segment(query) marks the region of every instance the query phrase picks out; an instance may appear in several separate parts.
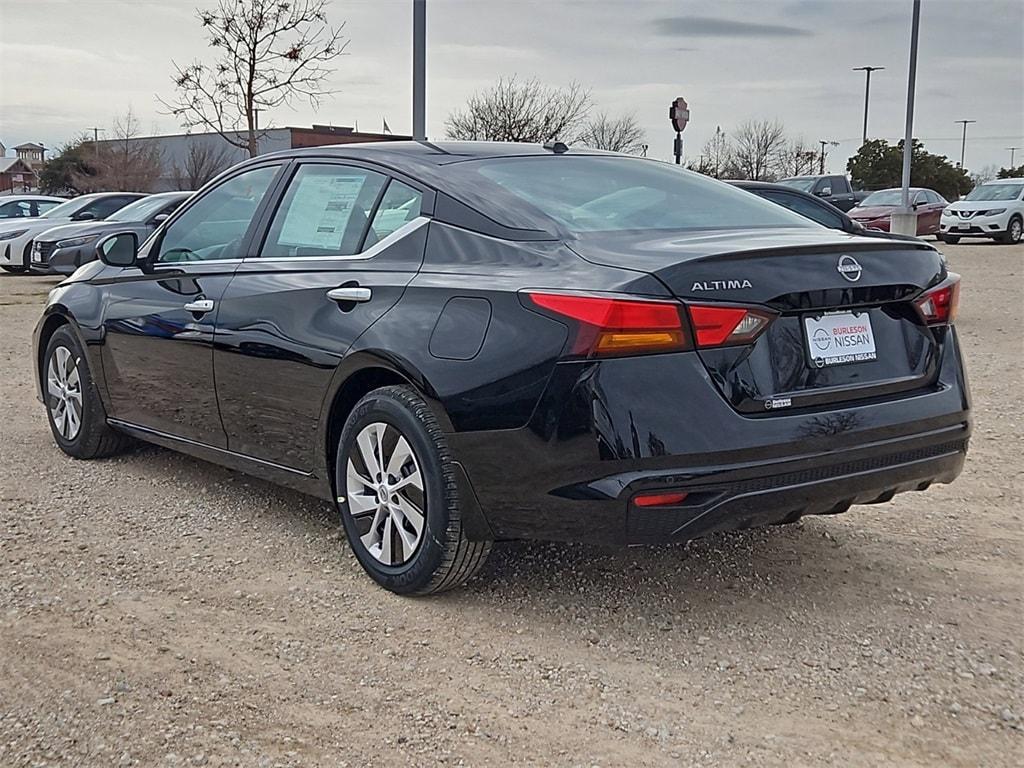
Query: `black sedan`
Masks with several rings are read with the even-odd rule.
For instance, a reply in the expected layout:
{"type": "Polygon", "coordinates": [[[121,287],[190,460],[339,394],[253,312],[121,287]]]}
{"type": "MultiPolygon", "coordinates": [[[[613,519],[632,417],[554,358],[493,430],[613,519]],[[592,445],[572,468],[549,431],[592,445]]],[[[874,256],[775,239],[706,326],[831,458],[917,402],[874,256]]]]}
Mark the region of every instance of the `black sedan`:
{"type": "Polygon", "coordinates": [[[787,208],[826,227],[861,236],[909,240],[918,240],[913,236],[890,233],[886,231],[866,227],[832,204],[812,194],[786,185],[760,181],[740,180],[729,180],[729,184],[750,192],[787,208]]]}
{"type": "Polygon", "coordinates": [[[206,185],[139,247],[135,232],[109,236],[96,245],[100,258],[54,289],[34,335],[39,392],[59,448],[79,459],[112,454],[133,437],[190,453],[334,502],[358,561],[377,582],[396,593],[422,594],[455,587],[477,572],[496,539],[533,538],[632,544],[684,541],[711,531],[794,521],[806,514],[830,514],[955,479],[961,470],[971,429],[968,392],[953,323],[959,283],[930,244],[849,236],[825,228],[748,193],[657,161],[554,146],[412,142],[299,149],[246,161],[206,185]]]}
{"type": "Polygon", "coordinates": [[[146,196],[128,205],[101,221],[80,222],[67,224],[47,230],[35,238],[31,252],[31,271],[70,275],[81,265],[95,259],[95,245],[99,238],[107,234],[132,231],[142,242],[193,193],[189,191],[176,191],[146,196]]]}

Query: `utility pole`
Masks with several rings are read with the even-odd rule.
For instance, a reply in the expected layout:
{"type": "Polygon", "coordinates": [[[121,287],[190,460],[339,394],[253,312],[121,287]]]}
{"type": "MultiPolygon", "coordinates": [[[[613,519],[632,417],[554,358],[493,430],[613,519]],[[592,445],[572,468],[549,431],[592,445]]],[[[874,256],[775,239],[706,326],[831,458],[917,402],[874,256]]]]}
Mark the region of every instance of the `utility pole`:
{"type": "Polygon", "coordinates": [[[960,164],[959,167],[964,170],[965,147],[966,139],[967,124],[978,122],[975,120],[957,120],[956,122],[962,124],[963,128],[960,164]]]}
{"type": "Polygon", "coordinates": [[[88,130],[92,130],[94,135],[94,152],[97,158],[99,157],[98,135],[100,131],[104,131],[104,129],[97,127],[93,127],[88,130]]]}
{"type": "Polygon", "coordinates": [[[829,145],[834,147],[839,145],[839,143],[835,141],[825,140],[819,140],[818,142],[821,146],[819,175],[825,175],[826,146],[829,145]]]}
{"type": "Polygon", "coordinates": [[[426,141],[425,114],[426,62],[426,0],[413,0],[413,55],[412,106],[413,140],[426,141]]]}
{"type": "Polygon", "coordinates": [[[1015,151],[1021,147],[1009,147],[1005,149],[1007,149],[1011,152],[1010,161],[1010,166],[1011,170],[1014,166],[1015,151]]]}
{"type": "Polygon", "coordinates": [[[874,71],[884,70],[886,67],[863,66],[853,68],[852,71],[864,71],[866,75],[865,90],[864,112],[863,121],[862,144],[866,143],[868,126],[868,115],[871,73],[874,71]]]}
{"type": "Polygon", "coordinates": [[[253,108],[254,118],[254,130],[259,130],[259,113],[265,110],[261,108],[255,107],[253,108]]]}

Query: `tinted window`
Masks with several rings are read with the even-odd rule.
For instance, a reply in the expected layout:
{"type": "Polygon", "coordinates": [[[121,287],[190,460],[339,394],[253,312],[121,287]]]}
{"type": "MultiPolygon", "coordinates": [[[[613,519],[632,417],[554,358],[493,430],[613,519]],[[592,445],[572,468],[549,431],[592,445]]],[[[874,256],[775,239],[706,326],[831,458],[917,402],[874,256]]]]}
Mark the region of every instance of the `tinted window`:
{"type": "Polygon", "coordinates": [[[680,230],[726,228],[800,227],[813,226],[803,218],[747,192],[659,161],[618,157],[570,156],[544,156],[495,159],[452,164],[452,174],[473,191],[473,205],[499,223],[510,220],[505,208],[514,208],[519,220],[531,217],[522,215],[524,208],[552,218],[573,232],[658,229],[680,230]],[[466,180],[467,174],[475,174],[477,178],[466,180]],[[489,189],[479,179],[491,183],[489,189]]]}
{"type": "Polygon", "coordinates": [[[104,219],[108,216],[124,207],[129,203],[137,199],[135,196],[116,196],[112,197],[105,197],[94,201],[85,207],[80,213],[85,212],[92,213],[96,219],[104,219]]]}
{"type": "Polygon", "coordinates": [[[815,184],[814,191],[815,194],[819,194],[823,193],[826,188],[830,189],[833,194],[838,190],[832,189],[832,185],[831,180],[827,177],[821,179],[815,184]]]}
{"type": "Polygon", "coordinates": [[[244,172],[225,181],[207,193],[167,228],[160,242],[158,262],[184,262],[202,260],[240,258],[242,242],[258,207],[278,171],[278,166],[266,166],[244,172]]]}
{"type": "Polygon", "coordinates": [[[419,216],[421,206],[422,196],[420,192],[397,180],[391,180],[375,214],[363,248],[370,246],[386,237],[401,227],[419,216]]]}
{"type": "Polygon", "coordinates": [[[832,176],[830,181],[833,194],[843,194],[848,192],[848,184],[846,178],[841,176],[832,176]]]}
{"type": "Polygon", "coordinates": [[[0,204],[0,218],[4,219],[29,217],[32,215],[31,208],[31,203],[27,201],[17,201],[0,204]]]}
{"type": "Polygon", "coordinates": [[[842,220],[839,214],[812,200],[809,200],[798,195],[771,190],[757,193],[763,195],[764,197],[816,222],[830,228],[842,229],[842,220]]]}
{"type": "MultiPolygon", "coordinates": [[[[120,209],[108,217],[108,221],[129,222],[146,222],[153,216],[167,208],[169,202],[168,198],[161,195],[157,195],[138,199],[120,209]]],[[[175,204],[170,210],[180,204],[180,200],[175,200],[175,204]]]]}
{"type": "Polygon", "coordinates": [[[801,191],[810,192],[814,184],[814,179],[805,177],[795,177],[793,178],[780,180],[778,183],[783,185],[792,187],[801,191]]]}
{"type": "Polygon", "coordinates": [[[383,175],[363,169],[338,165],[308,165],[301,165],[291,181],[280,206],[275,215],[261,255],[270,258],[305,256],[351,255],[359,252],[369,215],[386,180],[383,175]]]}

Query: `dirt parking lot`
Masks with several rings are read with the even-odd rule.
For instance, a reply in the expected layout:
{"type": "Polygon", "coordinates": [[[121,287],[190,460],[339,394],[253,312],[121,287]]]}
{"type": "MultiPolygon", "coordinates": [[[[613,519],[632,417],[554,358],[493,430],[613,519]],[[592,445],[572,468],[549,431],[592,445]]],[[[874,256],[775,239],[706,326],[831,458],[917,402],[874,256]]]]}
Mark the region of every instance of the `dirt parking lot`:
{"type": "Polygon", "coordinates": [[[611,550],[566,545],[511,543],[498,545],[483,575],[461,591],[430,599],[403,599],[374,587],[349,552],[332,509],[324,503],[161,449],[145,447],[115,459],[82,464],[55,448],[30,378],[30,335],[53,278],[0,277],[0,766],[323,766],[432,765],[1021,766],[1024,753],[1024,587],[1022,521],[1022,346],[1020,324],[1024,246],[973,245],[941,246],[964,279],[959,326],[974,394],[975,434],[966,470],[955,484],[783,528],[721,535],[676,548],[611,550]]]}

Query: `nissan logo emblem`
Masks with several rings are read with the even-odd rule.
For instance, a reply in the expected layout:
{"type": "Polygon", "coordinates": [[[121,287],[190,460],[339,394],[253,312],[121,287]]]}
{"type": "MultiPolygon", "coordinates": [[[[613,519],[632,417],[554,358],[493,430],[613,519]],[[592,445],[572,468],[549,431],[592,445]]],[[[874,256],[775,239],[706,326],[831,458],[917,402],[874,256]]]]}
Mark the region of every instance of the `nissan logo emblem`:
{"type": "Polygon", "coordinates": [[[847,280],[854,283],[860,279],[862,272],[862,267],[854,258],[848,255],[843,255],[838,259],[837,271],[847,280]]]}

